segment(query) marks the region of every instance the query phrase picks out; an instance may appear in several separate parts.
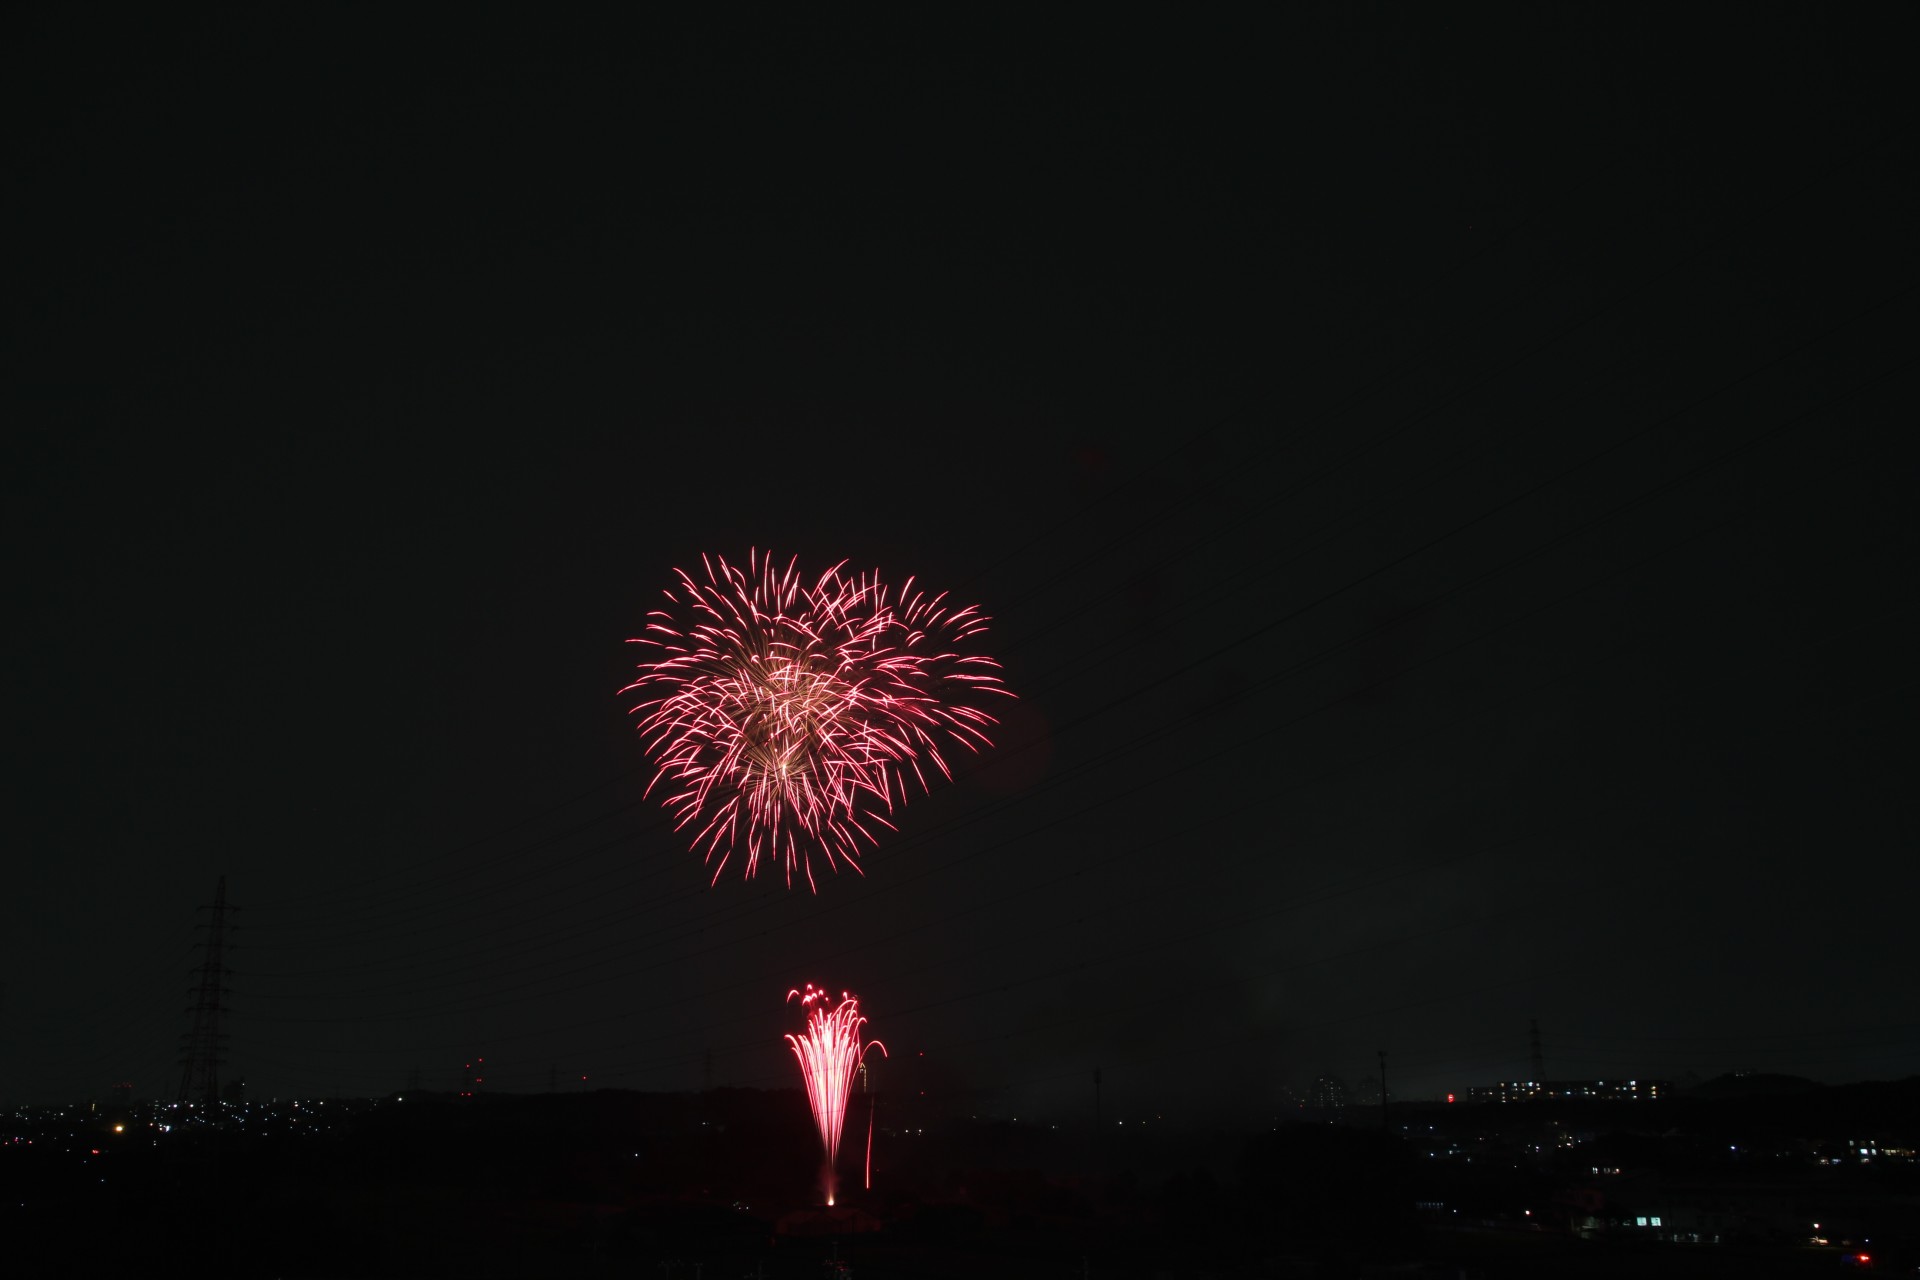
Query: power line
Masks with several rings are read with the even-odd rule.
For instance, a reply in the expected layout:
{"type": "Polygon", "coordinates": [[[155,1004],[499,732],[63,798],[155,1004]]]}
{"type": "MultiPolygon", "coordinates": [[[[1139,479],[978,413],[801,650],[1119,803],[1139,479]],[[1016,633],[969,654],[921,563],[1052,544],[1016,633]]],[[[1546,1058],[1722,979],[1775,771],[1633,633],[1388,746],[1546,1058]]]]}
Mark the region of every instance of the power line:
{"type": "MultiPolygon", "coordinates": [[[[1780,428],[1776,428],[1776,431],[1771,433],[1763,433],[1768,435],[1773,434],[1777,434],[1778,429],[1780,428]]],[[[1669,483],[1678,483],[1678,480],[1674,481],[1669,483]]],[[[1700,468],[1696,468],[1696,473],[1699,469],[1700,468]]],[[[1749,441],[1748,444],[1752,443],[1753,442],[1749,441]]],[[[1744,444],[1743,446],[1739,446],[1741,447],[1745,447],[1744,444]]]]}

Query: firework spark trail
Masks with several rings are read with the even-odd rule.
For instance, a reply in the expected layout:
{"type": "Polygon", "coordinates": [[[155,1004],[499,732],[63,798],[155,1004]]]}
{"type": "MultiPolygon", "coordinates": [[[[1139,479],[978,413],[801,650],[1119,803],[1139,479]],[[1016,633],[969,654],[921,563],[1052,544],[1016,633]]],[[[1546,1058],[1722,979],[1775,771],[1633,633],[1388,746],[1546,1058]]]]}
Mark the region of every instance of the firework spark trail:
{"type": "Polygon", "coordinates": [[[893,828],[887,816],[908,798],[909,782],[928,790],[927,763],[950,779],[945,742],[980,751],[996,719],[971,702],[983,693],[1006,694],[993,659],[957,651],[988,622],[975,606],[958,607],[907,582],[896,590],[871,574],[847,574],[843,561],[806,586],[795,559],[779,568],[771,555],[752,550],[744,567],[704,555],[705,582],[677,569],[678,586],[664,592],[671,607],[650,611],[645,635],[631,641],[660,651],[620,693],[641,690],[651,695],[631,709],[656,768],[647,793],[666,778],[672,789],[664,802],[719,877],[736,851],[744,853],[744,876],[753,878],[765,857],[782,860],[789,887],[798,868],[816,890],[811,855],[817,850],[834,869],[842,861],[858,873],[860,847],[877,843],[876,827],[893,828]]]}
{"type": "Polygon", "coordinates": [[[857,998],[845,991],[836,1005],[824,991],[810,984],[803,990],[789,991],[789,1003],[797,997],[808,1014],[803,1034],[785,1036],[800,1066],[814,1119],[823,1144],[823,1190],[829,1207],[835,1202],[836,1159],[852,1082],[868,1048],[879,1048],[885,1057],[886,1047],[877,1040],[862,1044],[861,1029],[868,1020],[859,1013],[857,998]]]}

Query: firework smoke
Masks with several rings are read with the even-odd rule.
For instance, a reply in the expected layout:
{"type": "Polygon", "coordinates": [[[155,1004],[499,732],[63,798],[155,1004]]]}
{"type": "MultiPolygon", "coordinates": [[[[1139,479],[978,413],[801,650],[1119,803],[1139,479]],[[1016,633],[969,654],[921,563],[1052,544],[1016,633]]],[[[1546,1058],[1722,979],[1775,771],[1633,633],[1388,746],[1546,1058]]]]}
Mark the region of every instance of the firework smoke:
{"type": "Polygon", "coordinates": [[[800,1036],[785,1035],[800,1066],[810,1105],[823,1146],[822,1186],[828,1206],[835,1202],[837,1152],[852,1082],[868,1048],[879,1048],[885,1057],[886,1047],[876,1040],[863,1045],[860,1031],[867,1020],[859,1012],[857,999],[845,991],[836,1005],[826,992],[809,984],[804,990],[789,991],[788,1002],[798,998],[807,1015],[806,1028],[800,1036]]]}
{"type": "Polygon", "coordinates": [[[768,857],[782,861],[789,887],[797,868],[815,889],[812,855],[859,870],[858,851],[877,842],[876,827],[893,828],[887,816],[907,799],[910,782],[925,792],[929,766],[951,778],[943,746],[956,742],[972,752],[991,745],[986,733],[996,719],[974,704],[985,693],[1006,694],[993,659],[958,651],[987,625],[976,606],[956,607],[908,582],[894,590],[873,574],[849,575],[837,564],[806,586],[793,560],[778,568],[770,555],[750,550],[744,569],[720,557],[703,557],[705,581],[677,569],[678,585],[665,592],[669,607],[650,611],[645,635],[632,641],[657,651],[622,692],[650,695],[631,709],[656,769],[647,791],[668,780],[666,804],[718,877],[737,852],[750,879],[768,857]]]}

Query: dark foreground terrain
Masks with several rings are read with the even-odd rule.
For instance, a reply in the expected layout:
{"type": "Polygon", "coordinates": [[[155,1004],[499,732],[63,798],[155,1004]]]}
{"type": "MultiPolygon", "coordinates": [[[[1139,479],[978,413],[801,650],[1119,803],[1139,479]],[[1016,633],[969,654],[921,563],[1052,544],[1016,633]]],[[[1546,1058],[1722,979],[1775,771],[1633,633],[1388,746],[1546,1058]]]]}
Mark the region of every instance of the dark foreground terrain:
{"type": "Polygon", "coordinates": [[[198,1109],[142,1104],[15,1111],[0,1138],[5,1274],[43,1277],[174,1274],[255,1277],[911,1277],[1563,1276],[1712,1277],[1919,1274],[1920,1170],[1912,1154],[1917,1082],[1759,1097],[1684,1100],[1647,1107],[1396,1108],[1389,1133],[1378,1117],[1290,1117],[1253,1133],[1146,1126],[1124,1133],[976,1118],[893,1117],[875,1126],[873,1190],[860,1188],[864,1127],[841,1159],[846,1188],[833,1211],[821,1209],[814,1139],[797,1094],[730,1090],[701,1098],[630,1093],[245,1103],[198,1109]]]}

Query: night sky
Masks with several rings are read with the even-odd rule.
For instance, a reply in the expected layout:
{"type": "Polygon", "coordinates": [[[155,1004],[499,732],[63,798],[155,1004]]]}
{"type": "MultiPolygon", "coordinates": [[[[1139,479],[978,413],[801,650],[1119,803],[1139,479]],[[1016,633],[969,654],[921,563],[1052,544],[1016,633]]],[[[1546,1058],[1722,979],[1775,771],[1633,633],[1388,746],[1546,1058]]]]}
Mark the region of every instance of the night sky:
{"type": "Polygon", "coordinates": [[[1136,25],[742,14],[708,27],[570,25],[536,10],[428,21],[315,10],[119,17],[64,6],[11,34],[6,467],[8,801],[0,1097],[34,1102],[174,1089],[197,937],[220,875],[237,905],[229,1068],[258,1096],[450,1088],[483,1055],[487,1088],[788,1086],[786,990],[809,981],[859,992],[902,1086],[980,1113],[1083,1117],[1101,1068],[1107,1113],[1265,1118],[1321,1072],[1360,1088],[1384,1047],[1396,1097],[1526,1076],[1532,1017],[1553,1079],[1781,1071],[1837,1082],[1917,1072],[1914,471],[1898,461],[1915,384],[1916,156],[1896,9],[1732,9],[1692,29],[1610,8],[1459,13],[1340,5],[1236,27],[1162,13],[1136,25]],[[998,750],[909,807],[858,877],[717,884],[663,816],[623,698],[643,617],[678,566],[752,548],[917,578],[983,607],[1011,689],[998,750]]]}

